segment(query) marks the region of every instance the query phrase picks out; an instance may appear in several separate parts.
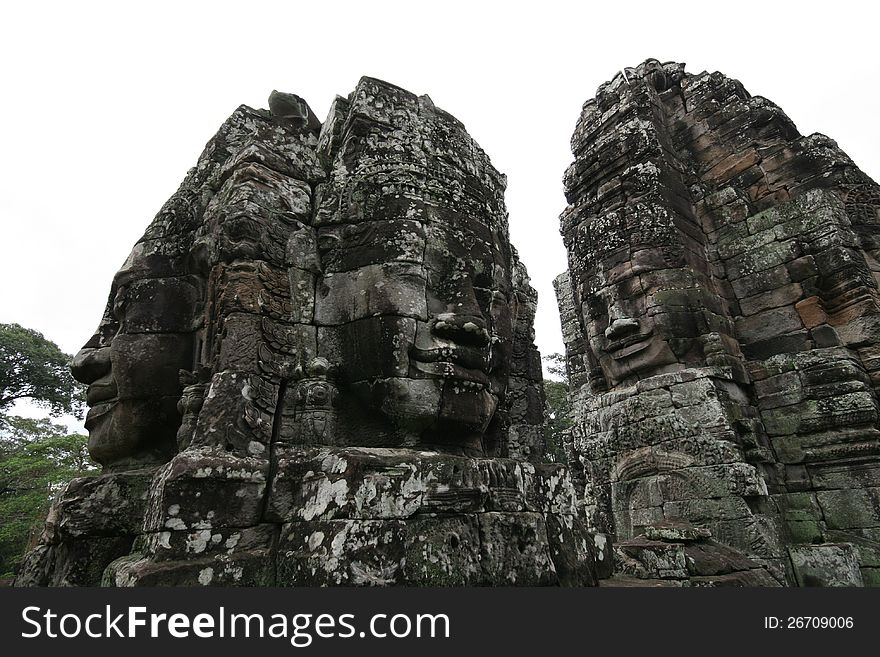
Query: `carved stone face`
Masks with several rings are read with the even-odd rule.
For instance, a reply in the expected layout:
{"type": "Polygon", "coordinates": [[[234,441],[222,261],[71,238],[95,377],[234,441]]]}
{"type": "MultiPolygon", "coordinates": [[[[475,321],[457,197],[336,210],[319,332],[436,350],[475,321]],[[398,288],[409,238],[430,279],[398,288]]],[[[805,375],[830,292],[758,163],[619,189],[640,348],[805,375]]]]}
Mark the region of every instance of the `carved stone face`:
{"type": "Polygon", "coordinates": [[[162,254],[163,246],[153,239],[138,244],[114,279],[107,308],[98,329],[74,358],[72,371],[76,379],[88,386],[87,401],[90,408],[84,425],[89,432],[89,452],[95,460],[110,469],[167,460],[175,451],[175,436],[180,420],[177,403],[180,396],[179,369],[193,369],[194,353],[194,324],[201,298],[199,281],[196,277],[183,275],[179,257],[162,254]]]}
{"type": "Polygon", "coordinates": [[[503,203],[504,180],[455,118],[436,108],[427,96],[418,97],[386,83],[365,78],[348,100],[338,100],[322,133],[318,150],[326,149],[332,163],[329,179],[316,194],[315,230],[322,274],[316,288],[315,307],[319,352],[335,364],[343,390],[353,391],[362,406],[378,413],[387,428],[377,430],[401,444],[417,444],[478,454],[507,384],[511,365],[514,322],[513,258],[506,233],[506,215],[503,203]]]}
{"type": "Polygon", "coordinates": [[[690,364],[699,356],[698,337],[709,330],[703,309],[713,302],[690,268],[669,258],[668,253],[659,248],[644,248],[617,265],[602,262],[579,286],[581,316],[591,350],[609,386],[628,384],[638,379],[670,371],[682,362],[690,364]]]}
{"type": "Polygon", "coordinates": [[[398,201],[408,219],[385,218],[398,212],[389,207],[375,220],[318,229],[318,247],[325,273],[317,288],[316,311],[320,343],[333,342],[339,347],[339,377],[365,403],[385,416],[414,443],[442,444],[452,442],[465,451],[480,451],[480,437],[488,427],[507,382],[512,331],[510,255],[490,229],[474,219],[453,216],[451,212],[427,206],[417,200],[398,201]]]}
{"type": "MultiPolygon", "coordinates": [[[[109,467],[165,460],[174,453],[180,414],[191,406],[180,398],[179,370],[198,371],[212,378],[211,389],[197,418],[192,411],[181,434],[181,446],[222,439],[228,446],[264,444],[278,438],[309,443],[372,446],[421,445],[482,455],[487,430],[494,446],[508,424],[506,416],[491,424],[507,388],[513,360],[517,300],[528,286],[513,275],[517,260],[509,244],[503,200],[504,180],[456,121],[432,105],[428,100],[367,79],[349,102],[339,98],[331,113],[345,119],[329,122],[321,134],[247,113],[247,121],[229,122],[234,148],[205,150],[216,162],[197,168],[207,178],[184,185],[170,208],[174,216],[151,227],[114,282],[111,303],[98,332],[75,358],[74,375],[89,386],[90,449],[95,459],[109,467]],[[318,384],[302,373],[315,358],[326,360],[327,370],[318,384]],[[326,404],[303,392],[314,382],[314,391],[331,390],[326,404]],[[308,430],[299,427],[303,408],[312,413],[308,430]],[[234,132],[250,132],[261,120],[267,122],[255,138],[234,132]]],[[[515,335],[531,344],[528,329],[520,325],[515,335]]]]}

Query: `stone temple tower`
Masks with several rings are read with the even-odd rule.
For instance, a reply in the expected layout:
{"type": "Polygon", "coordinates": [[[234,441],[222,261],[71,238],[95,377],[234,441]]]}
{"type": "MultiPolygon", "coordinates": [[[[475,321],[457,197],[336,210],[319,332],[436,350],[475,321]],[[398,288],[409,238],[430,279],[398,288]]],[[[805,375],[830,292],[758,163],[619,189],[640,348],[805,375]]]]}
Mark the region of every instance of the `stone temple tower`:
{"type": "Polygon", "coordinates": [[[719,73],[688,74],[683,64],[649,60],[635,68],[622,70],[585,103],[571,142],[574,161],[563,177],[569,205],[561,217],[561,230],[568,253],[568,271],[556,279],[576,421],[569,446],[580,495],[592,529],[617,541],[618,566],[644,577],[662,577],[640,557],[663,526],[691,525],[764,567],[777,581],[803,585],[880,585],[880,432],[877,391],[880,379],[880,188],[825,135],[802,136],[784,113],[769,100],[751,96],[740,83],[719,73]]]}
{"type": "Polygon", "coordinates": [[[16,582],[21,585],[594,585],[592,542],[578,515],[568,469],[544,460],[542,371],[532,329],[537,297],[509,239],[504,197],[506,181],[459,121],[423,96],[365,77],[347,98],[337,97],[322,124],[300,96],[272,92],[267,111],[242,106],[222,125],[182,184],[147,229],[113,281],[107,308],[96,333],[74,359],[73,374],[89,386],[89,453],[105,468],[100,476],[72,481],[54,503],[38,546],[30,553],[16,582]]]}

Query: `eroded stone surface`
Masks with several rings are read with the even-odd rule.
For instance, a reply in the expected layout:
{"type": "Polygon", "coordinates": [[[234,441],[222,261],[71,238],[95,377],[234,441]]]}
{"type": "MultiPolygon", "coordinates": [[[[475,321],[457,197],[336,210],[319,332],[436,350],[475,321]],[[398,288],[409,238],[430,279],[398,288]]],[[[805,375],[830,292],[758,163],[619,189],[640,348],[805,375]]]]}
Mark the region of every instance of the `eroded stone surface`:
{"type": "MultiPolygon", "coordinates": [[[[664,520],[679,519],[710,530],[714,538],[769,568],[777,579],[804,584],[806,562],[823,571],[814,582],[855,581],[848,562],[798,545],[846,541],[830,533],[845,532],[869,543],[854,551],[869,583],[875,580],[871,559],[880,531],[878,397],[880,190],[827,136],[802,136],[773,102],[749,94],[740,83],[719,73],[687,74],[683,64],[649,61],[621,72],[585,104],[571,142],[575,160],[563,176],[569,205],[561,217],[561,230],[568,253],[568,271],[556,280],[576,421],[569,443],[575,479],[592,529],[625,542],[664,520]]],[[[673,558],[667,570],[681,566],[673,558]]]]}
{"type": "Polygon", "coordinates": [[[116,275],[99,329],[74,359],[73,374],[88,385],[90,452],[108,474],[70,485],[54,509],[43,540],[27,559],[19,584],[98,584],[118,585],[594,585],[593,543],[579,518],[569,470],[544,462],[543,409],[540,356],[533,343],[536,295],[509,239],[504,196],[506,181],[458,120],[421,97],[379,80],[363,78],[347,98],[337,97],[323,125],[300,96],[274,91],[267,111],[241,107],[227,120],[116,275]]]}

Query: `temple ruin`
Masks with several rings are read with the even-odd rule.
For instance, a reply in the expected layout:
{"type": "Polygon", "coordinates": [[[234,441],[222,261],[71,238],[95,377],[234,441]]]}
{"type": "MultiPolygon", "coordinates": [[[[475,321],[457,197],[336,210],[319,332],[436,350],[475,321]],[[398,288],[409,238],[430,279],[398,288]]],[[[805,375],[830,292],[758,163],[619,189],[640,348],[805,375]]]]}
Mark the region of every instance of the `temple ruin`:
{"type": "Polygon", "coordinates": [[[73,361],[74,375],[88,386],[89,452],[104,467],[101,476],[71,481],[53,506],[39,544],[26,558],[18,585],[444,585],[595,585],[592,544],[580,521],[568,469],[544,460],[542,371],[533,333],[536,295],[510,241],[503,197],[506,181],[458,121],[431,101],[379,80],[364,77],[350,96],[336,98],[323,124],[297,95],[272,92],[268,111],[241,106],[221,127],[179,189],[160,211],[115,278],[101,326],[73,361]]]}
{"type": "Polygon", "coordinates": [[[563,179],[569,205],[560,218],[569,270],[556,279],[576,420],[568,447],[588,527],[615,550],[617,572],[639,578],[699,584],[709,576],[741,584],[777,583],[803,586],[880,584],[880,451],[877,390],[880,383],[880,250],[880,189],[827,136],[802,136],[781,109],[764,98],[751,96],[740,83],[719,73],[688,74],[683,64],[651,61],[619,73],[586,102],[571,141],[574,160],[563,179]],[[728,573],[715,559],[706,572],[693,565],[697,537],[734,549],[728,573]]]}

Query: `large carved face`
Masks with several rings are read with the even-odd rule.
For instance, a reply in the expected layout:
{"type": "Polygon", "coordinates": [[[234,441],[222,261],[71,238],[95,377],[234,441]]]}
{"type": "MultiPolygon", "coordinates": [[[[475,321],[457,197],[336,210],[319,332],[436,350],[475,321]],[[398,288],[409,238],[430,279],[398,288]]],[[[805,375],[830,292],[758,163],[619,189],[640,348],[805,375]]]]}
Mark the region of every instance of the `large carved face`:
{"type": "Polygon", "coordinates": [[[317,286],[315,304],[319,349],[337,368],[342,385],[354,392],[362,405],[384,417],[403,444],[423,444],[479,453],[507,383],[512,351],[514,317],[513,260],[506,234],[506,215],[503,203],[504,180],[458,122],[429,101],[383,82],[364,78],[348,100],[337,101],[322,134],[332,166],[328,182],[316,195],[315,227],[322,277],[317,286]]]}
{"type": "Polygon", "coordinates": [[[491,421],[507,383],[512,334],[510,253],[500,235],[485,223],[411,198],[389,198],[377,201],[372,220],[318,228],[318,248],[325,274],[316,294],[316,320],[319,325],[319,344],[338,353],[338,371],[345,385],[355,391],[361,402],[381,413],[406,434],[405,440],[423,444],[454,444],[466,451],[481,451],[480,439],[491,421]]]}
{"type": "Polygon", "coordinates": [[[594,363],[599,367],[608,386],[627,385],[639,379],[677,369],[681,364],[698,365],[703,353],[699,337],[717,328],[707,310],[717,306],[717,297],[709,293],[699,274],[685,256],[680,237],[674,227],[650,221],[651,213],[644,212],[633,221],[642,221],[641,230],[631,227],[631,222],[618,217],[600,218],[587,227],[587,243],[592,250],[579,272],[576,290],[580,304],[580,313],[594,363]]]}
{"type": "Polygon", "coordinates": [[[107,308],[97,331],[74,358],[72,369],[75,378],[88,386],[87,401],[90,408],[84,425],[89,432],[89,451],[93,458],[108,468],[163,462],[175,452],[175,434],[180,420],[176,406],[180,395],[179,370],[194,368],[194,326],[201,301],[201,285],[198,278],[185,274],[187,255],[168,255],[169,245],[165,240],[148,240],[137,244],[113,282],[107,308]]]}

